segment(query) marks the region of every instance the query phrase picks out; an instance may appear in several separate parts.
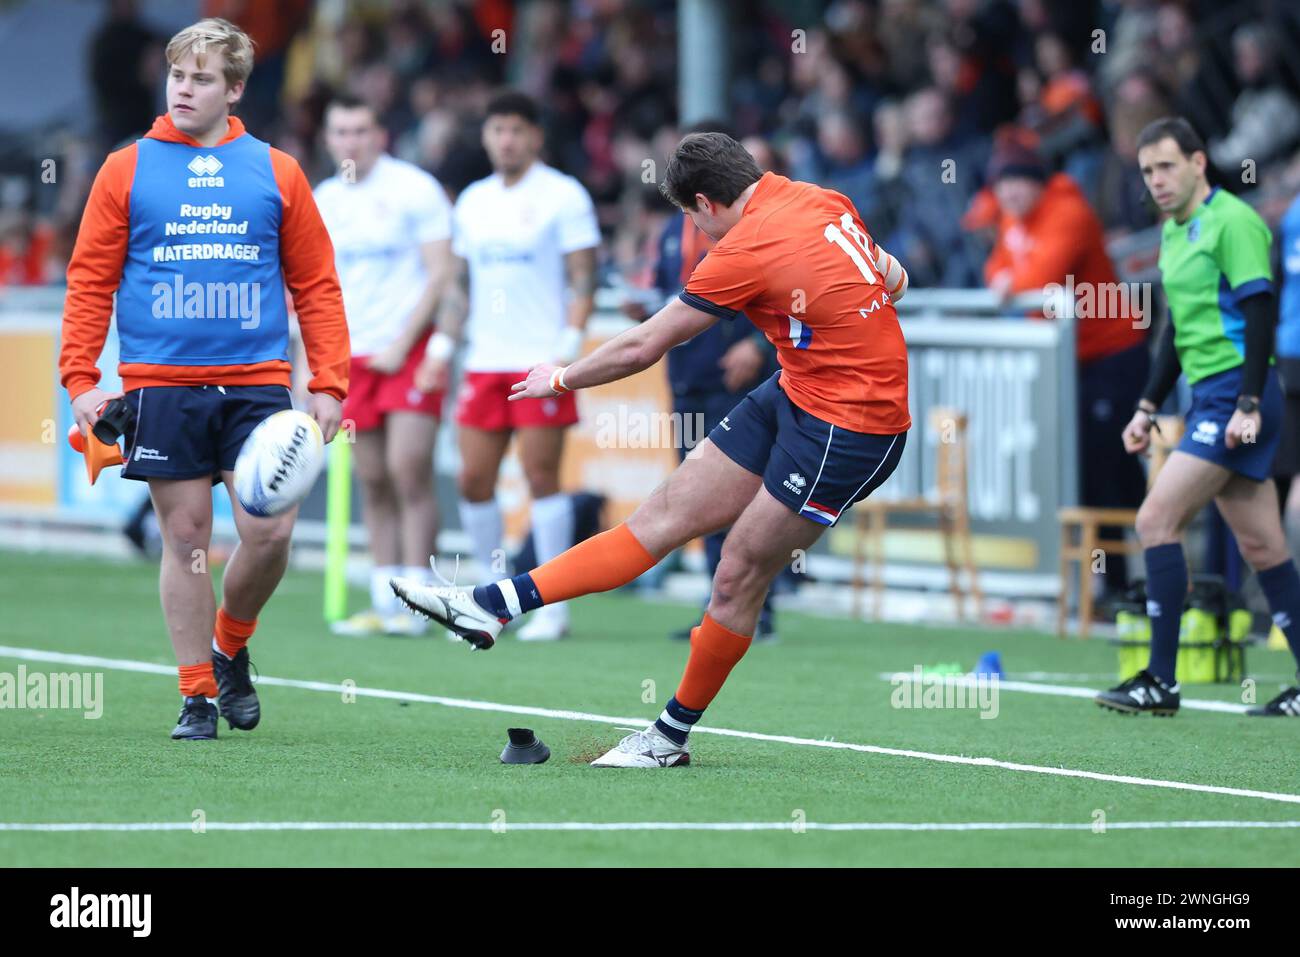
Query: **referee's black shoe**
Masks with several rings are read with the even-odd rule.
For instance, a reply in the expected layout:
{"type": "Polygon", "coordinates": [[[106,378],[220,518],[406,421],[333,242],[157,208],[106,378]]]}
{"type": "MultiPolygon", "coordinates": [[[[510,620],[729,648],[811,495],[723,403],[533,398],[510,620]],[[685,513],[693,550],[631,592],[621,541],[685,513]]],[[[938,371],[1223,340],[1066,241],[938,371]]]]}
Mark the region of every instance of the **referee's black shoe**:
{"type": "Polygon", "coordinates": [[[1247,710],[1246,714],[1250,716],[1267,716],[1300,717],[1300,687],[1289,687],[1267,703],[1247,710]]]}
{"type": "Polygon", "coordinates": [[[225,718],[232,729],[251,730],[260,722],[260,704],[249,674],[250,663],[247,648],[243,647],[232,659],[214,648],[212,657],[214,676],[218,685],[218,703],[221,717],[225,718]]]}
{"type": "Polygon", "coordinates": [[[1168,685],[1163,680],[1144,669],[1114,688],[1097,694],[1094,700],[1100,707],[1127,714],[1148,713],[1159,716],[1172,716],[1178,713],[1180,705],[1179,684],[1168,685]]]}
{"type": "Polygon", "coordinates": [[[215,740],[217,736],[218,711],[216,706],[201,695],[184,698],[177,725],[170,734],[173,740],[215,740]]]}

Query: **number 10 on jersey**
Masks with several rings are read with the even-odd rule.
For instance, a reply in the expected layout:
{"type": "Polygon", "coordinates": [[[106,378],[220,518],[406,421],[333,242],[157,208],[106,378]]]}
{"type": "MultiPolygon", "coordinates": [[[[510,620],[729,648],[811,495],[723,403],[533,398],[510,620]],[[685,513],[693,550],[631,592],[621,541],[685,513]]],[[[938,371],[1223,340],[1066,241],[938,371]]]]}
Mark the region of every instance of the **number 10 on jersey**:
{"type": "Polygon", "coordinates": [[[857,267],[868,284],[875,285],[881,284],[881,280],[863,253],[870,255],[870,240],[853,220],[852,214],[845,212],[841,217],[839,226],[833,223],[827,225],[824,231],[826,240],[839,246],[849,257],[857,267]],[[857,246],[850,242],[845,233],[851,235],[856,242],[857,246]]]}

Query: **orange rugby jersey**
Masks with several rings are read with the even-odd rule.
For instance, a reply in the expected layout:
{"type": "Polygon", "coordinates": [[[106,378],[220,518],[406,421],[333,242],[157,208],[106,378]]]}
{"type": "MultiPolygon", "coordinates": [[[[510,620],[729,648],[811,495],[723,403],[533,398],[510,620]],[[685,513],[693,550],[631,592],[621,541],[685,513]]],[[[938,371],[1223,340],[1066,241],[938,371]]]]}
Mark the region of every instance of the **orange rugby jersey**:
{"type": "Polygon", "coordinates": [[[861,433],[896,434],[909,429],[907,352],[899,322],[881,277],[873,266],[875,247],[851,202],[842,194],[768,172],[761,177],[737,224],[695,268],[680,298],[690,306],[728,319],[742,310],[776,347],[781,370],[780,385],[794,405],[834,425],[861,433]]]}

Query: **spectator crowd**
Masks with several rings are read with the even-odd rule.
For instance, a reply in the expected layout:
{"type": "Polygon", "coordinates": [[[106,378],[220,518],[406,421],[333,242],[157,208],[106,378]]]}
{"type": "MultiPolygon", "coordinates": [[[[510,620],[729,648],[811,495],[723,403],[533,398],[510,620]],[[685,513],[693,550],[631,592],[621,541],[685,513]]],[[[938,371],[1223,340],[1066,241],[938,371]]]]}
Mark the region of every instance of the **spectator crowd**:
{"type": "MultiPolygon", "coordinates": [[[[1300,184],[1300,75],[1293,52],[1300,47],[1300,14],[1284,2],[1202,0],[832,0],[740,0],[723,4],[730,22],[732,76],[726,124],[781,172],[838,189],[853,199],[874,235],[908,264],[914,286],[981,287],[995,236],[988,172],[1001,143],[1030,144],[1051,172],[1068,173],[1096,212],[1108,239],[1155,224],[1136,166],[1135,139],[1147,121],[1174,112],[1188,116],[1206,138],[1215,175],[1225,187],[1238,192],[1275,175],[1300,184]]],[[[374,107],[389,132],[391,152],[432,172],[453,194],[488,171],[477,133],[483,106],[494,89],[511,84],[544,104],[548,162],[578,177],[594,196],[606,241],[602,276],[647,284],[655,239],[669,211],[645,173],[648,159],[659,169],[678,138],[676,4],[646,0],[464,0],[312,3],[308,0],[202,0],[201,13],[240,22],[257,44],[257,65],[239,110],[251,132],[294,154],[316,180],[331,172],[319,136],[324,105],[335,92],[351,93],[374,107]]],[[[93,141],[75,151],[92,171],[107,150],[143,132],[160,109],[162,38],[151,33],[131,0],[114,0],[84,59],[98,107],[93,141]]],[[[58,281],[89,177],[72,175],[65,189],[82,192],[37,215],[20,200],[0,207],[0,284],[58,281]]]]}

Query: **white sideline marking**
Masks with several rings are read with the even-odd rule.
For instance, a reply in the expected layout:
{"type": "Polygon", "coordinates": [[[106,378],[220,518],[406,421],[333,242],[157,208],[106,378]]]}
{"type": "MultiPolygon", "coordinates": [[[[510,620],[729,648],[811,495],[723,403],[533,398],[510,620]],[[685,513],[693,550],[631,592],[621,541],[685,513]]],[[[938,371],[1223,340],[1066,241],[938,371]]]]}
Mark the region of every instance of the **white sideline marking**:
{"type": "MultiPolygon", "coordinates": [[[[1079,822],[813,822],[798,824],[793,821],[769,822],[532,822],[510,823],[472,822],[339,822],[319,821],[287,822],[208,822],[202,828],[208,831],[260,832],[277,831],[557,831],[788,831],[802,830],[843,832],[848,831],[957,832],[982,831],[1093,831],[1094,824],[1079,822]]],[[[0,824],[0,832],[190,832],[195,828],[192,822],[18,822],[0,824]]],[[[1107,822],[1104,830],[1230,829],[1300,829],[1300,820],[1266,821],[1244,821],[1186,820],[1182,821],[1107,822]]]]}
{"type": "MultiPolygon", "coordinates": [[[[1300,794],[1285,793],[1174,781],[1003,761],[986,757],[970,757],[821,739],[815,739],[711,727],[696,727],[694,734],[708,734],[762,741],[919,759],[943,763],[992,768],[1106,782],[1267,800],[1300,805],[1300,794]]],[[[384,689],[345,686],[331,683],[260,676],[258,684],[377,698],[435,704],[471,710],[600,723],[604,725],[645,727],[646,718],[616,717],[583,712],[504,704],[384,689]]],[[[175,676],[174,667],[153,663],[12,647],[0,645],[1,657],[175,676]]]]}
{"type": "MultiPolygon", "coordinates": [[[[999,679],[997,686],[999,690],[1016,691],[1058,696],[1092,699],[1099,690],[1084,687],[999,679]]],[[[1248,709],[1247,705],[1211,700],[1181,698],[1181,706],[1189,709],[1225,713],[1244,714],[1248,709]]],[[[914,672],[883,672],[878,675],[882,680],[893,681],[899,679],[911,681],[915,676],[914,672]]],[[[976,682],[972,675],[952,675],[944,680],[975,688],[976,682]]]]}

